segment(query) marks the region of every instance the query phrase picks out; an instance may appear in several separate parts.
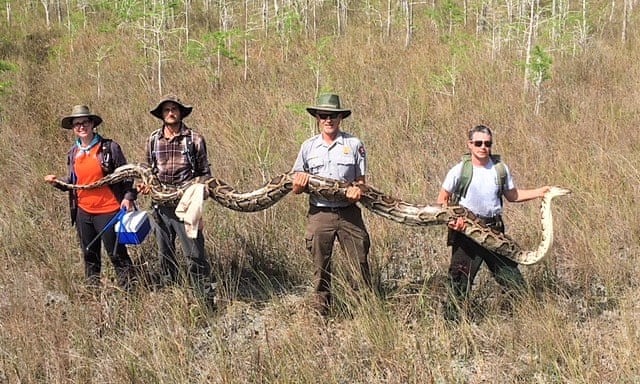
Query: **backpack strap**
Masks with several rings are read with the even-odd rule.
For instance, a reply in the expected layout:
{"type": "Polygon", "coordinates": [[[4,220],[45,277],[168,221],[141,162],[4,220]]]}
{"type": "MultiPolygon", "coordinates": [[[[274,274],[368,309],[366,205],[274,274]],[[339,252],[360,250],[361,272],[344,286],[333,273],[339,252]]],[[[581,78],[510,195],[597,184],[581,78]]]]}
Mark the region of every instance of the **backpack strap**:
{"type": "Polygon", "coordinates": [[[74,144],[69,150],[67,154],[67,166],[69,174],[69,178],[70,178],[69,182],[73,184],[76,182],[76,178],[75,173],[73,168],[75,160],[75,157],[77,153],[77,146],[74,144]]]}
{"type": "Polygon", "coordinates": [[[196,170],[196,152],[195,145],[193,142],[193,130],[190,130],[190,134],[184,137],[183,143],[184,145],[184,149],[183,154],[186,154],[190,165],[191,169],[192,176],[195,176],[196,170]]]}
{"type": "Polygon", "coordinates": [[[157,148],[157,144],[160,134],[162,128],[153,132],[150,136],[148,144],[149,152],[149,154],[151,162],[152,171],[154,174],[158,174],[157,161],[156,153],[155,149],[157,148]]]}
{"type": "Polygon", "coordinates": [[[103,138],[101,142],[100,152],[98,153],[101,163],[102,170],[105,175],[111,174],[115,169],[115,164],[113,160],[111,147],[112,145],[112,139],[103,138]]]}
{"type": "MultiPolygon", "coordinates": [[[[67,154],[67,165],[69,176],[68,175],[70,184],[76,184],[77,180],[77,177],[74,171],[74,166],[75,158],[78,149],[75,143],[70,149],[67,154]]],[[[70,217],[72,226],[75,225],[78,207],[77,206],[77,189],[68,189],[68,200],[70,217]]]]}
{"type": "Polygon", "coordinates": [[[502,197],[507,185],[507,175],[506,168],[504,164],[501,160],[499,155],[491,155],[493,161],[497,175],[496,182],[498,186],[498,197],[502,206],[503,201],[502,197]]]}
{"type": "MultiPolygon", "coordinates": [[[[183,140],[183,144],[184,148],[182,154],[187,156],[188,161],[191,168],[192,175],[195,175],[196,171],[196,150],[195,145],[193,142],[193,130],[190,129],[190,134],[185,136],[183,140]]],[[[151,159],[151,166],[154,173],[158,173],[156,150],[161,131],[162,128],[153,132],[150,137],[148,145],[149,145],[149,152],[151,159]]]]}
{"type": "Polygon", "coordinates": [[[471,162],[471,154],[466,154],[461,157],[462,165],[461,171],[458,183],[456,187],[452,196],[451,204],[457,205],[462,197],[465,197],[472,178],[473,172],[473,166],[471,162]]]}
{"type": "MultiPolygon", "coordinates": [[[[457,205],[462,197],[465,197],[472,179],[473,173],[473,167],[470,154],[466,154],[462,156],[462,167],[458,182],[450,200],[450,205],[457,205]]],[[[496,179],[496,183],[498,186],[498,197],[502,205],[502,196],[505,189],[507,177],[506,168],[499,155],[492,155],[490,156],[494,164],[497,175],[496,179]]]]}

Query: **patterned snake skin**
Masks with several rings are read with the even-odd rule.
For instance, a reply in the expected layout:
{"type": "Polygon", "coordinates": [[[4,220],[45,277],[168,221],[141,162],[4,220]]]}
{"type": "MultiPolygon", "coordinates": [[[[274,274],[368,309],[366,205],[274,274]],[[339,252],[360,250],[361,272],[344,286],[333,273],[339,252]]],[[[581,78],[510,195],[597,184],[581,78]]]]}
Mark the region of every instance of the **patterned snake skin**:
{"type": "MultiPolygon", "coordinates": [[[[359,203],[372,212],[390,220],[406,225],[415,226],[445,225],[452,220],[462,217],[466,224],[463,233],[484,248],[509,258],[517,263],[526,265],[538,262],[546,255],[553,241],[553,223],[550,203],[554,197],[569,194],[569,190],[553,186],[542,200],[541,209],[542,239],[536,251],[523,251],[514,240],[504,234],[487,227],[472,212],[461,206],[442,207],[438,205],[420,205],[408,203],[389,196],[369,185],[356,185],[363,191],[359,203]]],[[[274,205],[292,190],[294,172],[284,173],[275,177],[260,188],[250,192],[240,193],[223,181],[215,178],[197,178],[178,188],[169,187],[161,184],[147,164],[127,164],[118,168],[112,173],[93,183],[84,185],[75,185],[56,180],[56,183],[68,189],[91,189],[129,179],[137,178],[150,187],[153,202],[177,202],[189,186],[195,183],[206,184],[208,196],[225,207],[239,212],[254,212],[266,209],[274,205]]],[[[343,182],[312,175],[306,192],[324,199],[334,201],[341,201],[345,199],[346,188],[355,184],[343,182]]]]}

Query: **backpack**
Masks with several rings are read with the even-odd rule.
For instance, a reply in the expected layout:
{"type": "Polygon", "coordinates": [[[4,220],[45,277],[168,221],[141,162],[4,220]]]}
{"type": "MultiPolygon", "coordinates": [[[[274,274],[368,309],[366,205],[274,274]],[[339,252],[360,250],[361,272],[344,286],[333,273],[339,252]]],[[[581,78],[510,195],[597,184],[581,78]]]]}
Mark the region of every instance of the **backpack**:
{"type": "MultiPolygon", "coordinates": [[[[449,205],[457,205],[462,197],[465,197],[469,187],[473,174],[473,167],[470,154],[466,154],[462,156],[462,167],[458,183],[451,197],[449,205]]],[[[496,178],[496,183],[499,187],[497,194],[502,205],[502,196],[506,186],[507,176],[506,168],[499,155],[490,155],[495,167],[497,175],[496,178]]]]}
{"type": "MultiPolygon", "coordinates": [[[[193,142],[193,131],[191,130],[189,135],[185,136],[183,139],[183,148],[182,154],[187,156],[188,161],[191,168],[191,172],[195,177],[196,169],[196,150],[195,145],[193,142]]],[[[152,133],[149,141],[150,149],[151,164],[153,172],[156,173],[158,172],[157,164],[157,160],[155,148],[157,147],[157,143],[160,135],[161,130],[159,129],[152,133]]]]}

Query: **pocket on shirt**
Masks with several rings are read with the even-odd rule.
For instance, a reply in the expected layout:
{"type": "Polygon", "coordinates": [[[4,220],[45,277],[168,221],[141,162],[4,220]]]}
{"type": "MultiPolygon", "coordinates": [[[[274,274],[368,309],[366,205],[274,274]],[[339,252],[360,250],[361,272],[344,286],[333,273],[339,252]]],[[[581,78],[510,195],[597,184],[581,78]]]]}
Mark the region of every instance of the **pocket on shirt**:
{"type": "Polygon", "coordinates": [[[336,162],[339,169],[341,175],[345,177],[346,179],[355,178],[356,160],[353,156],[349,157],[344,156],[339,158],[336,162]]]}
{"type": "Polygon", "coordinates": [[[309,170],[309,173],[313,174],[317,174],[323,166],[324,164],[323,160],[320,158],[309,158],[307,162],[309,170]]]}

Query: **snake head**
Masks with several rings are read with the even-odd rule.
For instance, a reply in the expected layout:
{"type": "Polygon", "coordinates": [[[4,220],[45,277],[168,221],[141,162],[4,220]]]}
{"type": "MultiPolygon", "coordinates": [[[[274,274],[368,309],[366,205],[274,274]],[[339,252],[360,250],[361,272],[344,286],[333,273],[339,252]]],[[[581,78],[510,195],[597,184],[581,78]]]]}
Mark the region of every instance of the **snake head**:
{"type": "Polygon", "coordinates": [[[551,186],[549,190],[544,196],[550,199],[558,196],[562,196],[567,195],[572,193],[572,191],[568,189],[556,186],[551,186]]]}

